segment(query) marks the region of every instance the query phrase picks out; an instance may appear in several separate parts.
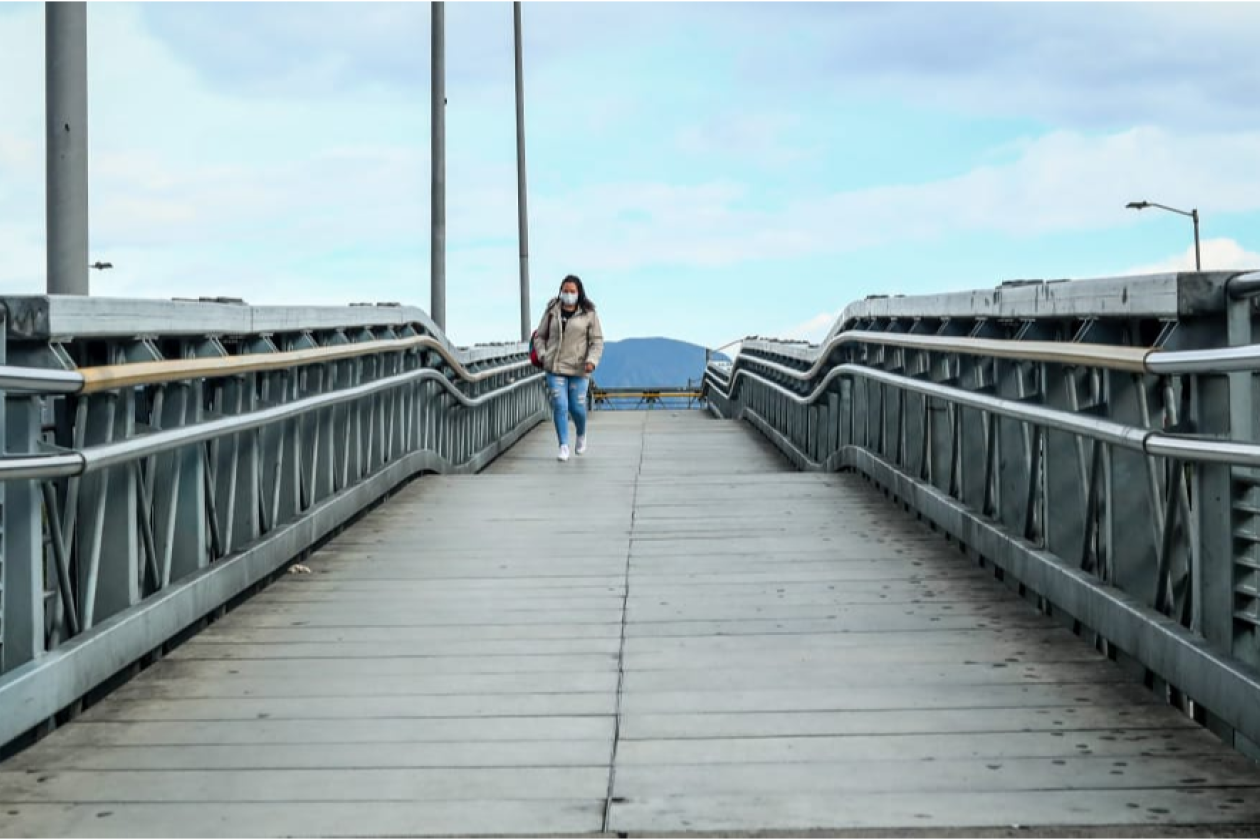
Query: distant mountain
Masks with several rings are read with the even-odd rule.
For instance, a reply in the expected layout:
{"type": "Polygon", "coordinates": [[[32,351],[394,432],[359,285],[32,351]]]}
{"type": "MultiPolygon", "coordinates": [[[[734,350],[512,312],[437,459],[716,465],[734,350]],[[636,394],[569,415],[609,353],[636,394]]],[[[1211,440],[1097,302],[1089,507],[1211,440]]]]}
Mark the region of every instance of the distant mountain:
{"type": "MultiPolygon", "coordinates": [[[[670,386],[679,387],[698,383],[703,376],[706,359],[705,347],[677,340],[656,337],[652,338],[634,338],[606,343],[602,360],[594,376],[596,383],[603,388],[670,386]]],[[[719,354],[718,358],[728,358],[719,354]]]]}

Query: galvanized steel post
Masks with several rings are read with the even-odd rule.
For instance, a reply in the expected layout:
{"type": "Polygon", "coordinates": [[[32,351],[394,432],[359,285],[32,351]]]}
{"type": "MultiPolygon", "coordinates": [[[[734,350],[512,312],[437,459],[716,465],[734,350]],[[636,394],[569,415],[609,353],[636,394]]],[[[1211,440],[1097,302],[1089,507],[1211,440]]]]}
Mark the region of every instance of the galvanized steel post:
{"type": "Polygon", "coordinates": [[[46,259],[46,289],[49,294],[89,295],[87,81],[86,33],[86,2],[57,2],[45,4],[46,130],[46,210],[47,232],[46,259]]]}
{"type": "Polygon", "coordinates": [[[445,217],[445,110],[444,75],[444,3],[439,0],[432,3],[431,34],[431,291],[430,316],[441,330],[446,331],[445,256],[446,222],[445,217]]]}
{"type": "Polygon", "coordinates": [[[530,296],[528,260],[528,236],[527,203],[523,89],[523,51],[520,0],[513,3],[514,10],[515,71],[518,213],[520,264],[520,275],[521,341],[527,341],[531,333],[530,296]]]}

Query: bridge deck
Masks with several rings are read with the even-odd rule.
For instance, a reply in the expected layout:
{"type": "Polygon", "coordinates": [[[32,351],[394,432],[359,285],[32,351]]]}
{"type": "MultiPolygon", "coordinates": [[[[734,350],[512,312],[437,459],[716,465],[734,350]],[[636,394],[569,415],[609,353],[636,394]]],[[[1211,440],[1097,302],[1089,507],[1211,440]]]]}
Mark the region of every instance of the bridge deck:
{"type": "Polygon", "coordinates": [[[288,575],[65,727],[0,768],[0,835],[361,835],[719,830],[1260,822],[1260,772],[1122,676],[1120,669],[1044,617],[856,477],[795,474],[747,428],[687,412],[594,416],[591,455],[558,465],[549,428],[540,428],[479,477],[425,479],[410,486],[311,559],[312,575],[288,575]]]}

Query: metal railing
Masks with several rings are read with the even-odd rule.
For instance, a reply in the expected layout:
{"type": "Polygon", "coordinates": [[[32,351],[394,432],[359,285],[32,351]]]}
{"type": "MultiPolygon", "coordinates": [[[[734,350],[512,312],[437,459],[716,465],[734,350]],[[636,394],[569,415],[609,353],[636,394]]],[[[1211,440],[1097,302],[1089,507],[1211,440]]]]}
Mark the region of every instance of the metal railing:
{"type": "Polygon", "coordinates": [[[593,383],[588,392],[590,407],[595,410],[701,409],[705,406],[703,393],[698,384],[689,383],[684,386],[650,387],[623,387],[605,388],[593,383]]]}
{"type": "Polygon", "coordinates": [[[0,388],[5,392],[4,455],[0,459],[3,526],[0,559],[0,746],[75,706],[95,687],[161,649],[164,644],[302,555],[403,482],[422,472],[474,472],[545,417],[545,396],[524,344],[457,350],[419,310],[390,307],[294,309],[98,299],[24,298],[2,301],[7,315],[0,388]]]}
{"type": "Polygon", "coordinates": [[[1049,613],[1059,617],[1240,749],[1255,754],[1260,728],[1260,447],[1252,420],[1256,413],[1254,379],[1260,360],[1251,299],[1234,293],[1254,276],[1184,274],[1015,287],[940,297],[875,299],[851,306],[821,347],[750,339],[729,368],[709,367],[705,387],[714,413],[751,422],[803,470],[857,470],[943,532],[1049,613]]]}

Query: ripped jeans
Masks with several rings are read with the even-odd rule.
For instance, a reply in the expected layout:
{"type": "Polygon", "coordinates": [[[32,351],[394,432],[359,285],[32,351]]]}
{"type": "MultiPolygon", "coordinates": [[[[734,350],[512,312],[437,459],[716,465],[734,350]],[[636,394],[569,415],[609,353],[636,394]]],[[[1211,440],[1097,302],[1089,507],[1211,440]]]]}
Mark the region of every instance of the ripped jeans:
{"type": "Polygon", "coordinates": [[[546,382],[559,444],[563,446],[568,444],[568,417],[572,416],[578,437],[583,437],[586,432],[587,410],[586,403],[589,380],[585,377],[575,376],[568,377],[547,373],[546,382]]]}

